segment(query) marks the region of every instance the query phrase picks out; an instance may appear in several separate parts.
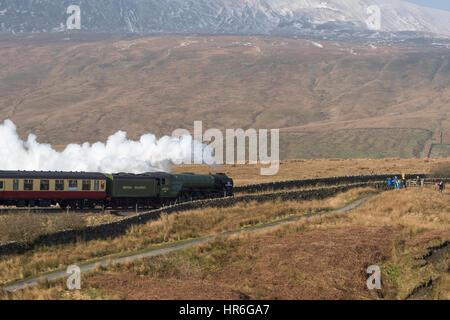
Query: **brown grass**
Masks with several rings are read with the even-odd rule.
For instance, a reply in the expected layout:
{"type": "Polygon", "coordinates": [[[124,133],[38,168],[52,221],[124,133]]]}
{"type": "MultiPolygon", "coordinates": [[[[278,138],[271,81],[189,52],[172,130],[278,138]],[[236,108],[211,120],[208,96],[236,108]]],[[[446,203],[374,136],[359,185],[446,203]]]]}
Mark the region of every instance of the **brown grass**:
{"type": "MultiPolygon", "coordinates": [[[[449,159],[384,159],[380,160],[358,159],[345,160],[335,159],[326,159],[322,160],[289,160],[281,161],[279,173],[274,176],[261,176],[260,171],[261,165],[223,165],[217,170],[227,174],[234,179],[236,185],[242,185],[278,181],[295,180],[352,175],[369,175],[373,172],[375,174],[392,174],[398,175],[402,173],[429,173],[436,166],[448,164],[449,159]]],[[[184,165],[174,169],[174,172],[184,172],[207,173],[214,172],[210,167],[194,165],[190,166],[184,165]]]]}
{"type": "MultiPolygon", "coordinates": [[[[404,299],[416,288],[432,279],[433,285],[420,290],[411,298],[418,299],[450,299],[448,271],[450,260],[448,248],[433,253],[427,258],[421,258],[430,253],[428,248],[450,240],[449,190],[441,198],[435,188],[427,187],[420,189],[412,188],[405,190],[384,192],[353,212],[316,217],[249,234],[236,236],[166,255],[112,266],[83,276],[84,289],[75,293],[66,292],[63,283],[58,282],[40,289],[34,288],[15,294],[4,295],[3,298],[76,299],[318,299],[404,299]],[[365,284],[367,277],[364,270],[374,263],[382,268],[383,287],[379,295],[366,289],[365,284]]],[[[252,205],[245,207],[247,223],[251,225],[254,217],[279,217],[280,212],[289,215],[290,207],[303,212],[340,207],[362,195],[361,191],[354,190],[336,198],[313,202],[252,205]]],[[[183,232],[177,229],[177,220],[193,228],[184,217],[167,217],[147,226],[163,237],[171,238],[183,232]],[[173,235],[170,230],[177,230],[173,235]]],[[[198,212],[186,212],[207,228],[219,231],[224,229],[221,224],[209,216],[218,214],[210,211],[205,218],[198,212]]],[[[236,220],[236,207],[218,210],[236,220]]],[[[146,238],[152,234],[142,231],[141,236],[146,238]]],[[[2,264],[2,268],[15,268],[2,264]]]]}
{"type": "MultiPolygon", "coordinates": [[[[399,230],[394,228],[374,227],[370,228],[334,228],[330,230],[320,230],[289,234],[281,237],[276,234],[234,237],[226,240],[219,240],[197,247],[166,255],[113,266],[103,273],[95,272],[83,276],[83,289],[73,298],[81,296],[85,299],[92,299],[92,292],[96,292],[96,296],[111,299],[350,299],[367,299],[371,296],[365,289],[365,276],[363,272],[368,263],[381,263],[389,258],[391,245],[399,230]]],[[[6,298],[42,298],[61,299],[65,292],[63,284],[56,283],[49,289],[27,289],[22,293],[6,295],[6,298]]]]}
{"type": "Polygon", "coordinates": [[[401,232],[392,244],[390,260],[384,262],[382,270],[385,283],[383,293],[386,298],[393,299],[404,299],[411,293],[413,289],[425,283],[430,279],[434,280],[435,285],[428,292],[425,298],[430,299],[450,299],[450,288],[448,284],[448,269],[450,261],[446,252],[437,263],[425,263],[420,257],[429,253],[428,247],[441,244],[450,239],[450,193],[448,189],[442,198],[434,187],[429,187],[420,189],[412,188],[407,190],[386,192],[367,203],[358,209],[345,215],[337,215],[313,218],[307,222],[303,221],[285,227],[281,227],[276,231],[278,235],[283,236],[299,230],[332,230],[333,228],[352,227],[364,228],[373,226],[384,227],[394,227],[401,226],[401,232]]]}
{"type": "MultiPolygon", "coordinates": [[[[430,231],[442,231],[442,236],[450,235],[450,190],[446,191],[443,197],[440,197],[436,187],[419,188],[412,188],[405,190],[387,192],[372,200],[357,210],[344,217],[339,220],[340,225],[345,225],[346,221],[353,225],[360,225],[364,226],[373,225],[377,225],[381,226],[386,225],[399,224],[405,227],[405,236],[412,238],[430,231]]],[[[323,226],[327,226],[326,222],[323,226]]]]}
{"type": "Polygon", "coordinates": [[[448,160],[447,162],[439,163],[435,164],[432,169],[431,172],[431,176],[438,178],[450,178],[450,163],[448,160]]]}
{"type": "Polygon", "coordinates": [[[381,46],[376,50],[355,44],[327,42],[324,49],[315,48],[308,40],[283,39],[263,37],[203,36],[190,37],[176,36],[146,37],[128,40],[109,39],[89,42],[55,41],[39,41],[37,34],[31,43],[6,39],[0,43],[0,65],[2,69],[0,80],[0,110],[3,118],[10,118],[17,124],[21,136],[36,133],[40,141],[62,146],[72,142],[102,141],[119,130],[126,130],[133,139],[149,132],[159,135],[170,135],[175,128],[192,129],[194,120],[203,120],[205,128],[281,128],[281,153],[284,158],[377,157],[411,157],[426,156],[430,143],[437,140],[441,129],[447,138],[450,127],[448,114],[449,74],[445,67],[449,54],[439,50],[381,46]],[[358,57],[348,53],[351,48],[358,52],[358,57]],[[190,40],[192,45],[179,46],[190,40]]]}
{"type": "Polygon", "coordinates": [[[24,242],[32,241],[40,235],[52,233],[57,231],[75,229],[80,229],[84,227],[117,221],[122,218],[108,214],[94,213],[46,213],[9,213],[0,216],[0,243],[4,243],[13,241],[24,242]]]}
{"type": "MultiPolygon", "coordinates": [[[[74,298],[139,299],[322,299],[405,299],[416,287],[433,278],[433,286],[420,291],[413,298],[449,299],[450,288],[448,275],[449,257],[448,250],[433,255],[425,260],[421,258],[429,252],[427,248],[450,239],[449,192],[441,198],[434,188],[424,188],[385,192],[353,212],[312,218],[267,230],[220,240],[197,247],[161,256],[113,266],[101,273],[95,272],[84,276],[84,290],[73,295],[74,298]],[[382,267],[383,288],[379,295],[366,289],[365,284],[367,277],[365,269],[373,263],[382,267]],[[210,290],[214,284],[218,290],[210,290]]],[[[68,294],[61,285],[55,284],[41,293],[59,299],[68,294]]],[[[7,298],[35,297],[41,292],[34,289],[16,296],[10,294],[7,298]]]]}
{"type": "MultiPolygon", "coordinates": [[[[398,174],[403,172],[410,173],[422,173],[437,172],[442,173],[448,165],[448,160],[426,159],[420,160],[416,159],[350,160],[329,159],[312,161],[308,160],[290,160],[282,161],[279,174],[273,177],[264,177],[259,174],[260,165],[225,165],[219,169],[234,178],[236,185],[300,179],[350,175],[367,175],[372,173],[379,174],[389,173],[398,174]]],[[[121,218],[106,214],[73,213],[69,215],[63,214],[10,214],[0,216],[0,243],[11,241],[30,241],[40,235],[66,229],[76,229],[88,225],[94,225],[116,221],[121,218]]],[[[186,172],[207,173],[211,172],[211,168],[204,166],[180,166],[173,171],[178,172],[186,172]]]]}
{"type": "Polygon", "coordinates": [[[89,260],[96,259],[109,255],[130,253],[163,244],[170,244],[178,241],[212,235],[265,223],[277,221],[290,217],[332,210],[343,207],[349,202],[371,192],[371,188],[363,188],[349,191],[339,195],[335,198],[323,200],[294,202],[295,201],[281,202],[281,201],[262,203],[253,202],[227,208],[218,209],[212,208],[183,212],[178,214],[166,215],[160,219],[140,226],[133,226],[125,235],[109,240],[97,240],[62,246],[38,248],[25,254],[0,258],[0,284],[14,280],[26,278],[35,275],[89,260]]]}
{"type": "MultiPolygon", "coordinates": [[[[450,257],[448,250],[435,260],[423,266],[423,261],[417,258],[428,252],[426,248],[450,239],[450,211],[449,192],[441,199],[435,189],[426,188],[421,190],[413,189],[384,193],[348,215],[315,218],[280,227],[276,230],[268,230],[240,239],[228,240],[225,244],[207,245],[201,248],[163,258],[155,258],[129,266],[120,266],[111,268],[110,278],[122,279],[125,288],[134,285],[138,280],[121,276],[123,271],[143,276],[150,282],[154,279],[164,279],[167,284],[189,278],[206,279],[228,287],[256,299],[363,299],[380,297],[365,289],[365,267],[374,264],[382,266],[383,276],[383,297],[390,299],[403,299],[417,287],[431,278],[435,283],[424,298],[439,299],[449,299],[450,295],[448,272],[450,257]],[[197,262],[187,268],[181,264],[184,260],[197,262]],[[210,260],[219,255],[212,267],[210,260]],[[222,247],[232,247],[224,254],[222,247]]],[[[110,285],[97,274],[91,281],[98,288],[110,293],[124,293],[120,286],[110,285]]],[[[146,298],[146,292],[152,296],[152,289],[136,295],[128,292],[127,298],[146,298]]]]}
{"type": "MultiPolygon", "coordinates": [[[[392,241],[398,233],[399,229],[382,227],[360,228],[351,227],[286,234],[282,237],[275,233],[267,233],[263,235],[237,237],[224,241],[218,241],[196,248],[175,254],[153,258],[127,265],[120,265],[110,268],[110,278],[120,278],[123,273],[134,274],[143,278],[150,283],[162,280],[166,283],[177,281],[184,287],[190,285],[184,281],[190,278],[199,282],[203,280],[217,284],[219,288],[226,287],[252,299],[345,299],[368,298],[369,294],[365,291],[363,270],[368,263],[380,263],[388,259],[392,241]]],[[[88,281],[88,286],[92,284],[103,292],[124,293],[120,286],[110,285],[103,281],[101,274],[88,281]]],[[[128,293],[127,298],[133,299],[138,297],[143,299],[154,296],[157,288],[151,288],[136,294],[128,293]]],[[[161,291],[159,299],[171,298],[182,299],[183,295],[161,291]]],[[[138,280],[131,277],[124,279],[124,288],[131,287],[138,280]]],[[[192,294],[183,298],[196,300],[202,294],[188,291],[192,294]]]]}

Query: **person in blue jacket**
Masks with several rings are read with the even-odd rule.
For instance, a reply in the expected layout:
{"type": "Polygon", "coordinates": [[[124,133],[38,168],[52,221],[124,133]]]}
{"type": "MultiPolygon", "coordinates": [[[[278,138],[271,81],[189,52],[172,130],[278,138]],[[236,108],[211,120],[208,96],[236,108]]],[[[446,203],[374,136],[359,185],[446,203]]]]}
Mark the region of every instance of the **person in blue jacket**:
{"type": "Polygon", "coordinates": [[[392,187],[393,181],[391,177],[390,176],[387,180],[388,188],[391,189],[392,189],[392,187]]]}

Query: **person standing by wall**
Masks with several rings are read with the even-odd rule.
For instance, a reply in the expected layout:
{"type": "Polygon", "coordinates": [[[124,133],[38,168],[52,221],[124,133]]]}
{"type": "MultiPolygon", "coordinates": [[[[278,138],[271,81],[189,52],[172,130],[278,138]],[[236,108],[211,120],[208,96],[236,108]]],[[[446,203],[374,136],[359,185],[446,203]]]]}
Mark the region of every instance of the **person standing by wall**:
{"type": "Polygon", "coordinates": [[[390,176],[387,180],[388,188],[389,190],[393,189],[392,186],[393,181],[391,177],[390,176]]]}
{"type": "Polygon", "coordinates": [[[441,196],[443,196],[443,193],[445,186],[443,182],[444,181],[439,181],[437,185],[438,185],[438,189],[440,193],[441,196]]]}
{"type": "Polygon", "coordinates": [[[397,175],[394,180],[395,185],[395,189],[398,190],[402,189],[401,188],[401,180],[397,178],[397,175]]]}
{"type": "Polygon", "coordinates": [[[407,186],[406,174],[404,173],[402,173],[401,188],[406,188],[407,186]]]}

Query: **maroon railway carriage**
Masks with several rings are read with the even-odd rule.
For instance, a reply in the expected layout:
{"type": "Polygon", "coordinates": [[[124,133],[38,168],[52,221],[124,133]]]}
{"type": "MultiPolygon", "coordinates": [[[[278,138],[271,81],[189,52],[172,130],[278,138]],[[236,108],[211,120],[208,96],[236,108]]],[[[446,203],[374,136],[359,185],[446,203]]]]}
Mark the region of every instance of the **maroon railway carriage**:
{"type": "Polygon", "coordinates": [[[47,207],[58,204],[65,209],[68,206],[75,208],[85,208],[93,207],[97,205],[103,205],[106,198],[106,177],[100,173],[72,172],[15,171],[0,171],[0,205],[24,207],[47,207]]]}

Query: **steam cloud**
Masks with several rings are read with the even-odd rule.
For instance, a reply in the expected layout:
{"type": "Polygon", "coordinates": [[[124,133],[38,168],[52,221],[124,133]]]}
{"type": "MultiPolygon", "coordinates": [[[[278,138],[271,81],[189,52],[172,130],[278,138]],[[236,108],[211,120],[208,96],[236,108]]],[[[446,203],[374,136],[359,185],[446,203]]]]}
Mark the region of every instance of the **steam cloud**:
{"type": "Polygon", "coordinates": [[[201,148],[206,155],[212,155],[214,150],[188,136],[177,138],[165,136],[159,140],[152,134],[142,135],[139,141],[132,141],[127,139],[126,132],[120,131],[108,138],[106,143],[98,142],[94,144],[85,143],[81,145],[71,144],[66,147],[64,151],[60,152],[54,150],[51,145],[38,143],[35,135],[30,134],[26,142],[20,139],[13,121],[6,120],[0,126],[0,170],[33,170],[56,171],[87,171],[107,173],[116,173],[120,172],[137,173],[160,171],[169,172],[173,166],[183,163],[190,163],[195,160],[193,152],[193,148],[201,148]]]}

